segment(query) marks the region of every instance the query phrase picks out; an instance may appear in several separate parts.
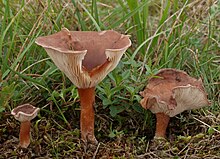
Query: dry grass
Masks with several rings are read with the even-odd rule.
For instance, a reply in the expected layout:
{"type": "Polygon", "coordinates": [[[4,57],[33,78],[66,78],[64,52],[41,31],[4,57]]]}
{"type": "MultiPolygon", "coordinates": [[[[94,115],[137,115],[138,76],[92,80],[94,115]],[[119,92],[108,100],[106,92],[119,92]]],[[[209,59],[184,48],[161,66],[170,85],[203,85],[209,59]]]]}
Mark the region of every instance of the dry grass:
{"type": "Polygon", "coordinates": [[[148,3],[144,0],[139,3],[138,9],[130,5],[125,0],[109,1],[102,2],[94,0],[77,3],[73,0],[69,1],[59,0],[59,4],[52,0],[24,1],[0,1],[0,25],[1,29],[0,38],[0,91],[0,159],[29,158],[108,158],[112,159],[135,158],[147,158],[200,159],[207,158],[214,159],[220,158],[220,117],[219,113],[220,93],[220,52],[219,35],[220,27],[219,0],[213,0],[159,1],[155,0],[148,3]],[[75,87],[56,67],[49,59],[44,50],[34,44],[36,37],[51,34],[58,31],[64,26],[71,30],[96,30],[113,29],[131,35],[132,46],[125,55],[119,65],[97,88],[96,120],[95,131],[97,138],[100,143],[96,146],[87,147],[80,141],[79,124],[79,102],[75,87]],[[202,78],[209,97],[212,103],[211,107],[189,112],[185,112],[175,117],[171,121],[167,131],[168,137],[167,141],[153,139],[155,128],[155,117],[148,111],[141,109],[139,103],[140,97],[138,92],[144,88],[148,80],[159,68],[170,67],[184,70],[194,77],[202,78]],[[10,114],[10,110],[18,105],[29,102],[42,109],[39,116],[32,123],[32,142],[28,149],[18,148],[19,124],[10,114]],[[121,109],[117,113],[116,107],[121,109]]]}
{"type": "MultiPolygon", "coordinates": [[[[21,158],[94,158],[110,158],[108,159],[115,158],[149,158],[156,159],[154,158],[163,159],[165,158],[198,159],[206,158],[211,159],[220,159],[220,134],[219,130],[220,120],[220,115],[215,115],[210,112],[206,111],[206,116],[200,114],[184,113],[182,115],[172,119],[168,131],[168,140],[160,139],[152,139],[153,132],[145,132],[146,137],[140,135],[144,132],[135,132],[132,130],[118,134],[115,138],[111,139],[104,135],[103,132],[109,132],[108,128],[103,127],[102,132],[97,132],[98,140],[101,141],[98,145],[89,145],[85,146],[79,139],[79,128],[70,131],[62,127],[52,119],[41,118],[33,122],[36,125],[32,125],[32,135],[33,137],[31,145],[26,149],[22,149],[18,147],[18,143],[19,123],[10,116],[6,114],[3,118],[7,123],[1,121],[0,128],[0,134],[3,134],[1,140],[0,152],[2,154],[0,158],[5,158],[9,159],[18,157],[21,158]],[[135,133],[137,135],[129,135],[135,133]]],[[[126,122],[122,126],[128,130],[126,122]]],[[[98,118],[98,122],[103,122],[103,119],[98,118]]]]}

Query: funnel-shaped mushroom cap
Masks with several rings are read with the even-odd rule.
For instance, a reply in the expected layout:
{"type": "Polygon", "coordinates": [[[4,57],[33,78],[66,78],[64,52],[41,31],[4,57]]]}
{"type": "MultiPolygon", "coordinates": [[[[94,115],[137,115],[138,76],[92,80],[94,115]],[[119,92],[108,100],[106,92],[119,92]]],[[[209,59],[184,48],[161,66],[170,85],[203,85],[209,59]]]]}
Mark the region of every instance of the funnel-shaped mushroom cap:
{"type": "Polygon", "coordinates": [[[15,108],[11,111],[11,113],[15,118],[17,120],[21,122],[30,121],[37,116],[37,112],[38,113],[40,109],[35,107],[30,104],[23,104],[25,105],[21,105],[15,108]]]}
{"type": "Polygon", "coordinates": [[[196,109],[205,106],[209,105],[209,102],[207,98],[207,94],[205,93],[203,85],[201,81],[196,79],[189,76],[183,71],[172,69],[162,69],[159,73],[149,80],[148,84],[143,92],[139,93],[144,97],[140,102],[143,108],[149,109],[154,113],[159,113],[163,112],[169,116],[172,117],[186,110],[196,109]]]}
{"type": "Polygon", "coordinates": [[[51,58],[60,70],[64,72],[71,81],[79,88],[88,88],[93,87],[103,80],[107,74],[115,68],[119,62],[123,54],[131,44],[129,37],[110,30],[108,31],[95,32],[91,31],[68,31],[67,29],[63,29],[63,30],[57,33],[48,36],[40,37],[36,39],[36,43],[41,46],[45,48],[46,51],[51,58]]]}

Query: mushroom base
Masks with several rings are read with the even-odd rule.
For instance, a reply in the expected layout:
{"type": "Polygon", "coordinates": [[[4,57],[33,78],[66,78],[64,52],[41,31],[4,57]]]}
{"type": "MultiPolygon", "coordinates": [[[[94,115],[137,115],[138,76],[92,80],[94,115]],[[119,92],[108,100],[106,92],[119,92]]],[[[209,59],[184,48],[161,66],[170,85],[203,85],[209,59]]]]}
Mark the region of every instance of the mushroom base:
{"type": "Polygon", "coordinates": [[[156,113],[156,120],[157,118],[156,126],[156,130],[155,137],[161,137],[165,138],[166,136],[166,130],[169,123],[170,117],[167,115],[163,113],[156,113]]]}
{"type": "Polygon", "coordinates": [[[20,128],[19,141],[20,139],[19,146],[23,148],[27,148],[29,146],[30,142],[30,128],[31,124],[30,121],[24,121],[26,122],[21,122],[20,128]]]}
{"type": "Polygon", "coordinates": [[[86,143],[90,143],[97,144],[97,141],[94,134],[94,115],[95,115],[94,111],[94,107],[93,105],[95,101],[95,87],[91,87],[93,88],[85,88],[87,89],[78,88],[79,97],[80,97],[81,110],[80,125],[81,135],[81,139],[86,143]]]}

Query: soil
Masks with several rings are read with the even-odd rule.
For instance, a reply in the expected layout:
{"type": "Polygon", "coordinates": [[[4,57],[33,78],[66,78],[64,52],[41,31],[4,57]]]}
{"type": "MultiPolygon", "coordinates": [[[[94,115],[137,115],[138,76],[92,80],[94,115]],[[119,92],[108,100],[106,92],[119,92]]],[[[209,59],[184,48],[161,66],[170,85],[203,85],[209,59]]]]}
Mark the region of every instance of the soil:
{"type": "MultiPolygon", "coordinates": [[[[220,124],[220,116],[215,115],[210,112],[206,112],[206,115],[196,112],[185,112],[171,119],[167,132],[167,139],[154,139],[155,123],[153,122],[150,128],[150,125],[144,127],[143,116],[137,113],[132,114],[123,112],[118,119],[111,118],[105,113],[99,112],[96,116],[95,134],[99,142],[98,145],[86,145],[80,140],[79,125],[79,120],[78,113],[76,116],[72,116],[72,120],[68,119],[69,123],[72,127],[70,131],[69,127],[65,123],[52,116],[44,117],[38,117],[32,121],[32,139],[31,143],[27,149],[18,148],[19,138],[19,122],[14,119],[9,113],[3,113],[0,123],[0,159],[27,159],[32,158],[36,159],[63,158],[74,158],[96,159],[128,158],[166,159],[173,158],[177,159],[181,158],[186,159],[220,159],[220,132],[218,127],[220,124]],[[113,135],[108,135],[112,132],[113,135]]],[[[154,115],[152,120],[155,121],[154,115]]]]}

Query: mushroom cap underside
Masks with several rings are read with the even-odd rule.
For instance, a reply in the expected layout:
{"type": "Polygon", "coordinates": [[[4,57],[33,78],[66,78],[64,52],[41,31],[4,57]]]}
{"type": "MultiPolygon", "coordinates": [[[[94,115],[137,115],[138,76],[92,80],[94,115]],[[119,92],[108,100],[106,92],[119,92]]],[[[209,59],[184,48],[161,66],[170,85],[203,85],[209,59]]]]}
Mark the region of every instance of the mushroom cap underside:
{"type": "Polygon", "coordinates": [[[15,118],[17,120],[21,122],[30,121],[36,117],[38,112],[39,112],[40,109],[35,107],[30,104],[24,104],[22,105],[21,105],[15,108],[11,111],[11,113],[15,118]]]}
{"type": "Polygon", "coordinates": [[[69,31],[66,29],[52,35],[37,38],[36,43],[44,47],[46,51],[58,68],[65,73],[68,78],[79,88],[90,88],[95,86],[101,81],[105,78],[105,76],[115,68],[119,62],[123,54],[131,44],[131,42],[127,36],[118,33],[114,31],[109,31],[95,32],[87,31],[85,32],[69,31]],[[72,50],[68,48],[71,46],[72,50]]]}
{"type": "Polygon", "coordinates": [[[117,53],[118,51],[125,50],[131,45],[131,42],[128,36],[124,35],[112,30],[102,31],[98,32],[94,31],[70,31],[66,29],[62,29],[61,31],[51,35],[36,38],[36,43],[44,48],[56,50],[61,53],[72,54],[78,54],[83,53],[84,55],[82,65],[89,71],[90,71],[96,67],[101,65],[105,63],[107,59],[106,50],[113,51],[117,53]]]}
{"type": "Polygon", "coordinates": [[[162,69],[157,75],[156,73],[156,77],[150,79],[148,84],[144,91],[139,93],[144,97],[140,102],[143,108],[150,109],[153,113],[157,113],[162,112],[172,117],[186,110],[196,109],[205,106],[209,105],[209,102],[207,98],[207,94],[205,92],[201,81],[188,76],[185,72],[177,70],[171,69],[162,69]],[[166,71],[168,71],[167,75],[166,71]]]}

